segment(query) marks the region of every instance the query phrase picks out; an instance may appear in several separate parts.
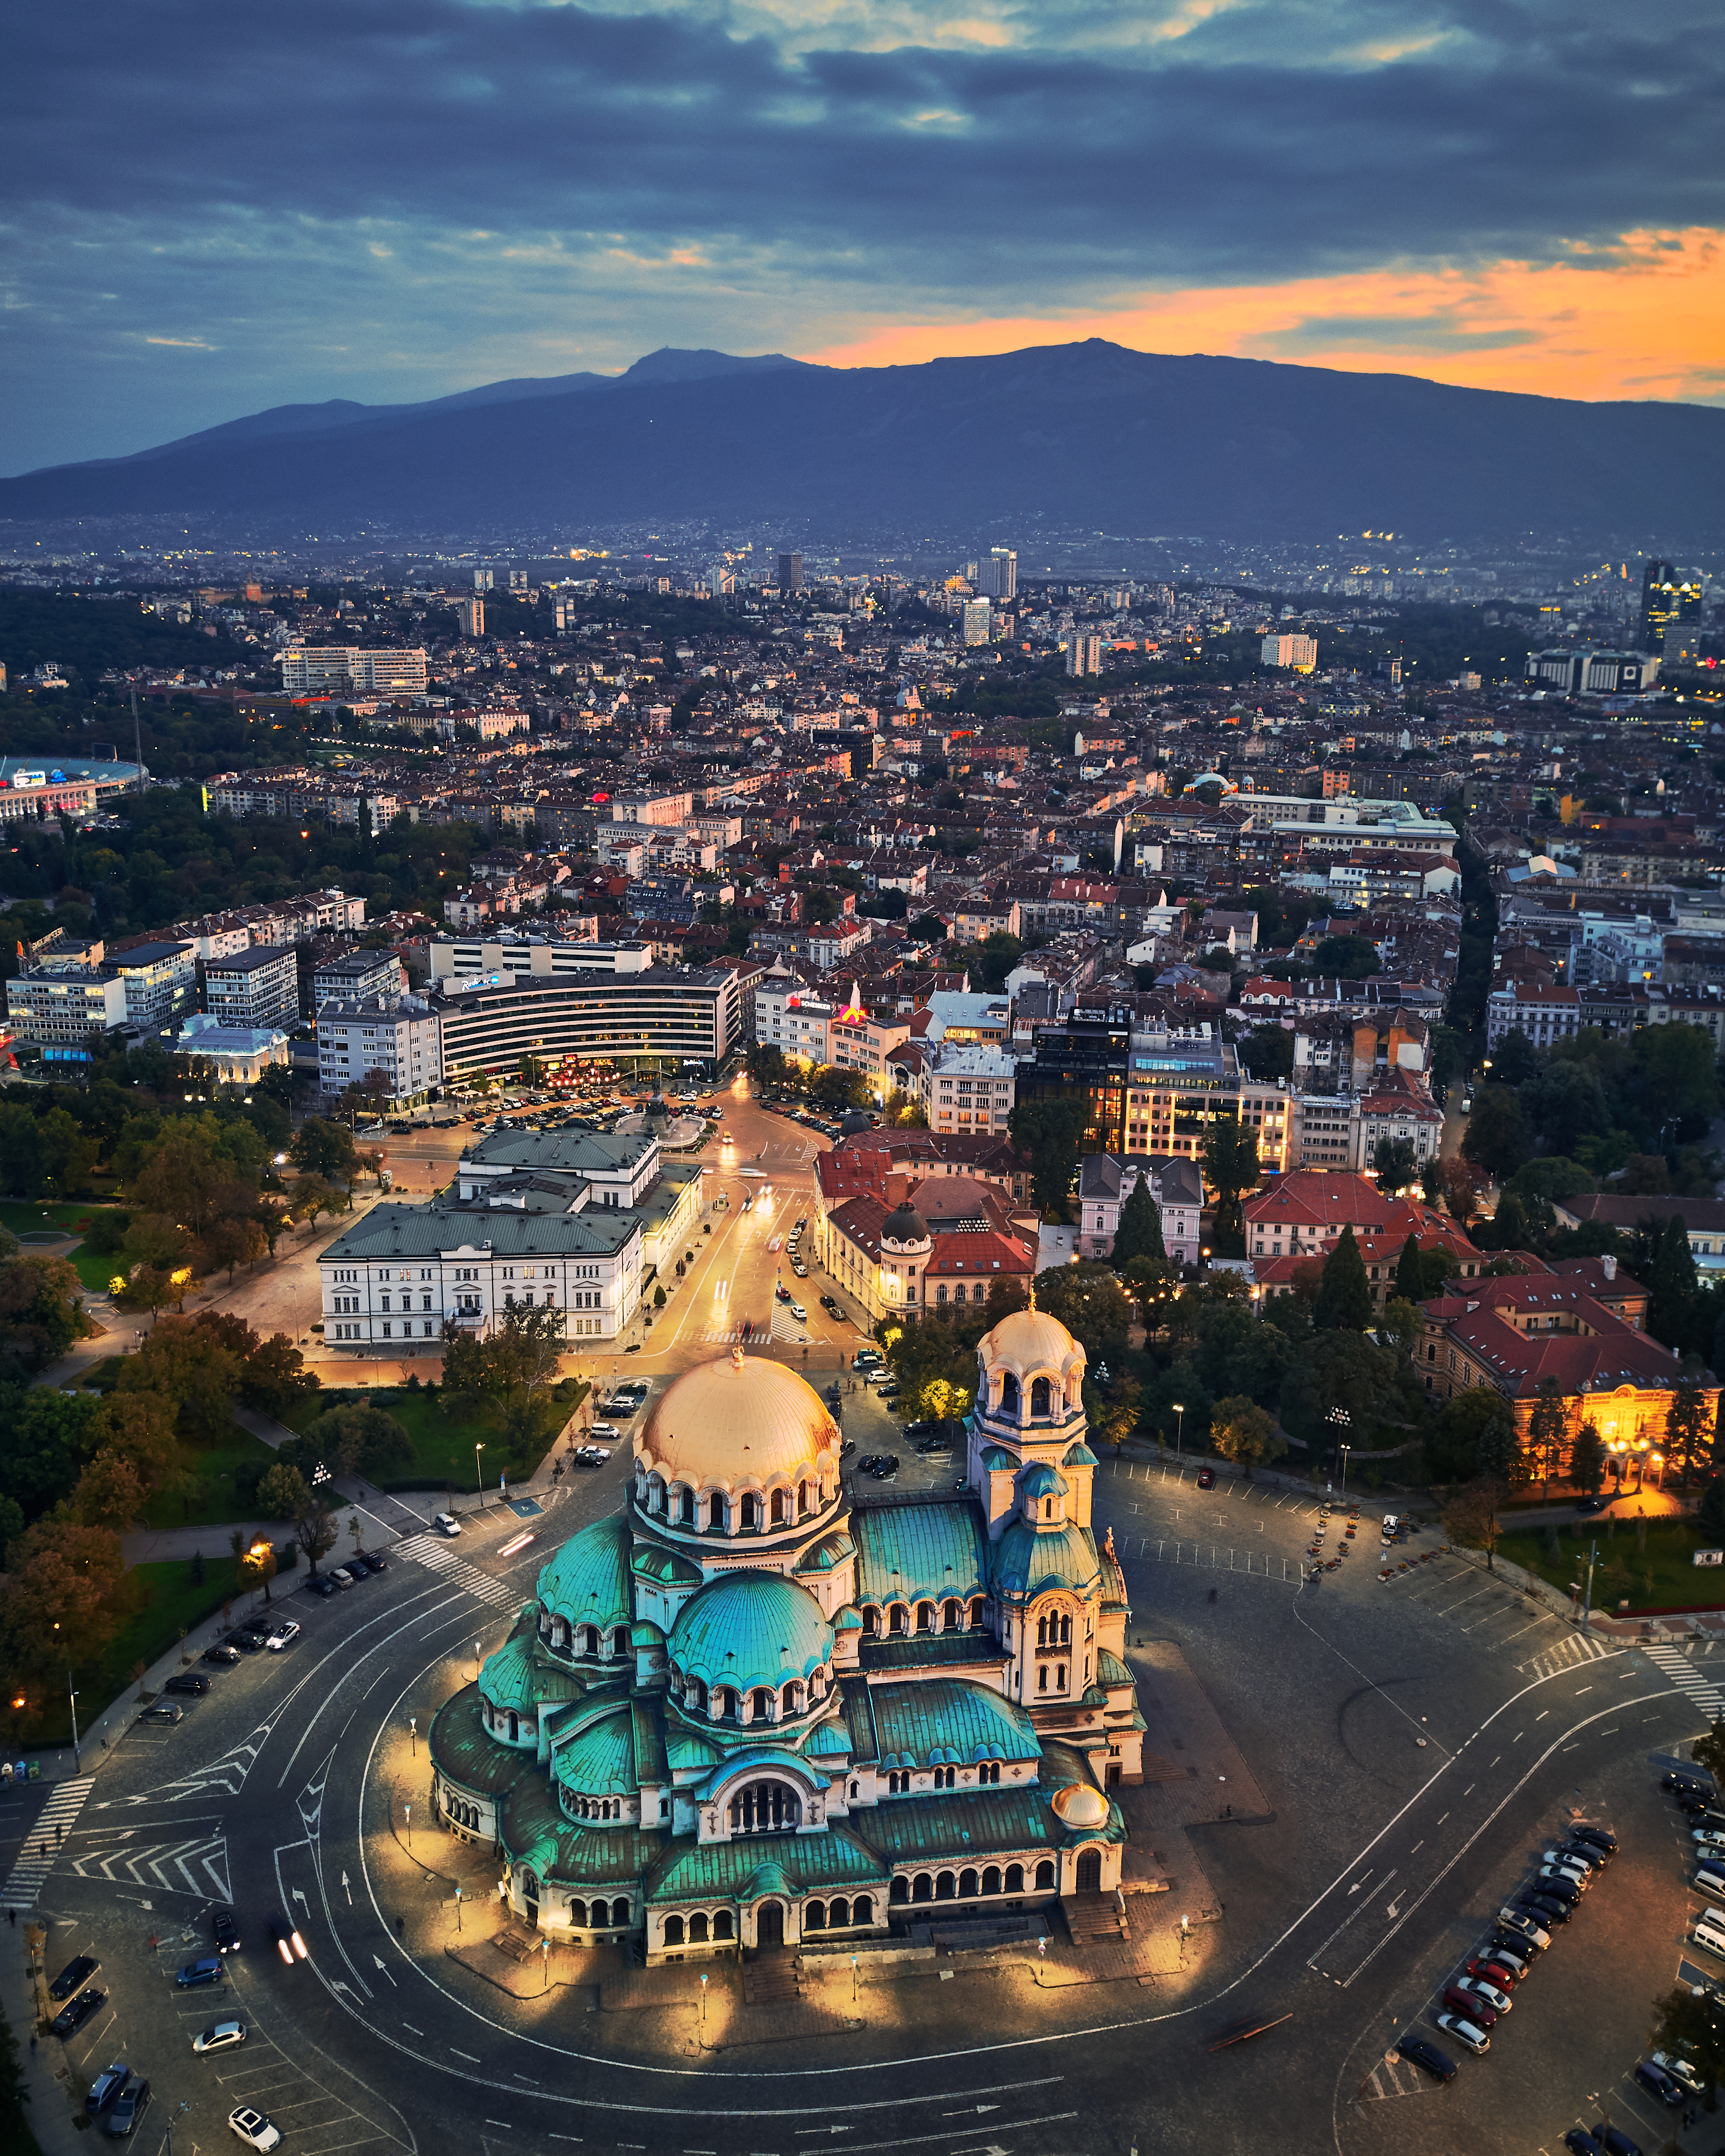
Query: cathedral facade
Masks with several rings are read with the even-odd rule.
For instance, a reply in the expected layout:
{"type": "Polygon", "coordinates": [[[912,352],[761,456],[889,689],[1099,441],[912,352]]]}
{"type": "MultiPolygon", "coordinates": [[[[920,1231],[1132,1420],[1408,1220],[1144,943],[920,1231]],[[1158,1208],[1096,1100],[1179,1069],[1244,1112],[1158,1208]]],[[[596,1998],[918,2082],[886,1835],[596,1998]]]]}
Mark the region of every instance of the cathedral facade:
{"type": "Polygon", "coordinates": [[[495,1846],[507,1904],[521,1923],[563,1941],[637,1941],[647,1962],[824,1939],[855,1943],[888,1933],[896,1917],[986,1917],[1117,1887],[1125,1829],[1109,1789],[1141,1779],[1143,1723],[1123,1654],[1128,1610],[1121,1568],[1091,1529],[1095,1456],[1086,1444],[1082,1350],[1058,1322],[1034,1308],[1009,1314],[982,1340],[963,1489],[929,1501],[853,1496],[840,1478],[839,1430],[821,1399],[797,1373],[737,1351],[674,1382],[638,1436],[624,1509],[580,1531],[546,1563],[508,1640],[436,1715],[430,1736],[435,1815],[453,1833],[495,1846]]]}

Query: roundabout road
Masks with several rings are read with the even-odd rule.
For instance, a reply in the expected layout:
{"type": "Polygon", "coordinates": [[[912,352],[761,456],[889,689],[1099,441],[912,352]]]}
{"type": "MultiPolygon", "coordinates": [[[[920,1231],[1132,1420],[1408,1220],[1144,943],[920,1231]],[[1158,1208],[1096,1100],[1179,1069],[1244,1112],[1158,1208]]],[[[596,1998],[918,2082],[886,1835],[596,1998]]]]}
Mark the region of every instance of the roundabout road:
{"type": "MultiPolygon", "coordinates": [[[[305,1630],[292,1647],[221,1673],[177,1728],[131,1730],[100,1773],[41,1892],[52,1971],[78,1950],[100,1953],[108,2005],[66,2049],[82,2078],[125,2055],[156,2087],[140,2148],[218,2149],[234,2104],[252,2101],[284,2127],[286,2156],[358,2149],[644,2156],[790,2156],[814,2147],[965,2156],[1173,2150],[1372,2149],[1450,2112],[1443,2145],[1550,2149],[1594,2096],[1620,2100],[1651,1996],[1674,1979],[1686,1907],[1677,1839],[1647,1760],[1697,1731],[1697,1710],[1641,1654],[1583,1642],[1459,1560],[1440,1558],[1381,1586],[1366,1554],[1314,1589],[1298,1582],[1312,1507],[1278,1491],[1199,1491],[1172,1471],[1103,1471],[1098,1520],[1114,1527],[1134,1599],[1133,1649],[1178,1645],[1265,1791],[1268,1815],[1193,1830],[1221,1918],[1194,1933],[1183,1971],[1168,1978],[1042,1989],[1034,1965],[999,1964],[860,1986],[838,2012],[736,2010],[729,1972],[715,1973],[713,2005],[603,2010],[592,1972],[556,1959],[502,1988],[454,1957],[497,1930],[495,1861],[430,1827],[424,1732],[437,1707],[501,1642],[552,1547],[622,1501],[625,1447],[604,1471],[561,1490],[536,1519],[496,1512],[452,1545],[419,1537],[392,1546],[388,1573],[328,1603],[286,1597],[305,1630]],[[1613,1823],[1625,1848],[1523,1992],[1492,2051],[1441,2092],[1383,2064],[1395,2033],[1429,2023],[1433,1995],[1543,1845],[1575,1813],[1613,1823]],[[231,1898],[245,1943],[217,1991],[177,1991],[172,1972],[208,1946],[208,1905],[231,1898]],[[250,2025],[244,2050],[194,2059],[189,2036],[228,2011],[250,2025]],[[1286,2014],[1293,2019],[1262,2039],[1213,2056],[1223,2026],[1286,2014]],[[307,1958],[284,1965],[266,1930],[279,1910],[301,1932],[307,1958]]],[[[1132,1904],[1138,1922],[1170,1922],[1150,1897],[1132,1904]]]]}

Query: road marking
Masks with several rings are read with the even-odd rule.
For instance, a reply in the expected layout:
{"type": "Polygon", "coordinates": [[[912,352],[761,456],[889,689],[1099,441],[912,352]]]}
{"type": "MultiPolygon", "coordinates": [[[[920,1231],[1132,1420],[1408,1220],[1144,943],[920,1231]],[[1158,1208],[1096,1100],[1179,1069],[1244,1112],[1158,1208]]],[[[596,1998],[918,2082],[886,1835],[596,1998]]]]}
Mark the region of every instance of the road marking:
{"type": "Polygon", "coordinates": [[[467,2060],[473,2064],[481,2062],[475,2055],[468,2054],[456,2047],[449,2046],[452,2054],[467,2060]]]}
{"type": "Polygon", "coordinates": [[[1548,1709],[1542,1711],[1540,1714],[1535,1717],[1535,1723],[1545,1718],[1552,1711],[1548,1709]]]}

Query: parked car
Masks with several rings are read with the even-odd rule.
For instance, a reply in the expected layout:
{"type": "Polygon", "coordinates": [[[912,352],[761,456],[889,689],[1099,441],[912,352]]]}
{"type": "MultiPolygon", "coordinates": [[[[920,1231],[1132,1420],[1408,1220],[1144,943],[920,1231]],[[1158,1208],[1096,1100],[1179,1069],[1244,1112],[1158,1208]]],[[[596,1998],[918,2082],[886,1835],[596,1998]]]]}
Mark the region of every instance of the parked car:
{"type": "Polygon", "coordinates": [[[193,2039],[194,2053],[204,2054],[239,2047],[247,2041],[248,2025],[240,2020],[226,2020],[212,2024],[193,2039]]]}
{"type": "Polygon", "coordinates": [[[202,1697],[209,1691],[210,1683],[208,1679],[194,1672],[181,1671],[174,1674],[165,1681],[162,1688],[164,1692],[202,1697]]]}
{"type": "Polygon", "coordinates": [[[118,2097],[130,2076],[131,2069],[124,2061],[112,2062],[97,2076],[85,2100],[85,2109],[87,2115],[93,2119],[99,2117],[118,2097]]]}
{"type": "Polygon", "coordinates": [[[1535,1917],[1519,1909],[1507,1907],[1500,1911],[1497,1922],[1500,1928],[1537,1953],[1542,1953],[1548,1949],[1551,1943],[1550,1938],[1535,1917]]]}
{"type": "Polygon", "coordinates": [[[781,1283],[775,1286],[774,1293],[776,1300],[781,1303],[789,1303],[792,1298],[790,1291],[781,1283]]]}
{"type": "Polygon", "coordinates": [[[1692,1835],[1692,1840],[1700,1846],[1711,1849],[1725,1849],[1725,1830],[1708,1828],[1694,1830],[1692,1835]]]}
{"type": "Polygon", "coordinates": [[[54,2001],[63,2002],[84,1987],[101,1967],[99,1958],[90,1954],[80,1954],[67,1964],[49,1987],[49,1996],[54,2001]]]}
{"type": "Polygon", "coordinates": [[[280,2129],[263,2113],[249,2106],[242,2106],[229,2114],[228,2123],[231,2132],[249,2148],[264,2156],[279,2146],[282,2138],[280,2129]]]}
{"type": "Polygon", "coordinates": [[[218,1642],[204,1650],[202,1659],[205,1661],[219,1666],[230,1667],[237,1664],[241,1659],[239,1650],[225,1642],[218,1642]]]}
{"type": "Polygon", "coordinates": [[[186,1964],[177,1972],[176,1983],[180,1989],[196,1988],[223,1981],[225,1974],[223,1963],[219,1957],[203,1957],[186,1964]]]}
{"type": "Polygon", "coordinates": [[[1471,1994],[1483,2001],[1485,2005],[1499,2016],[1508,2014],[1512,2010],[1512,2002],[1506,1989],[1487,1978],[1471,1974],[1457,1979],[1451,1989],[1464,1995],[1471,1994]]]}
{"type": "Polygon", "coordinates": [[[1675,2076],[1649,2058],[1639,2061],[1633,2071],[1633,2079],[1667,2106],[1676,2107],[1686,2102],[1688,2092],[1675,2076]]]}
{"type": "Polygon", "coordinates": [[[127,2082],[108,2111],[105,2123],[105,2132],[111,2138],[126,2138],[133,2133],[147,2107],[150,2097],[150,2083],[146,2078],[134,2074],[128,2076],[127,2082]]]}
{"type": "Polygon", "coordinates": [[[1507,1993],[1520,1980],[1517,1974],[1503,1960],[1492,1954],[1484,1953],[1470,1958],[1465,1964],[1465,1973],[1507,1993]]]}
{"type": "Polygon", "coordinates": [[[336,1595],[339,1591],[328,1578],[320,1573],[309,1576],[303,1584],[304,1590],[319,1599],[329,1599],[336,1595]]]}
{"type": "Polygon", "coordinates": [[[1603,2156],[1602,2146],[1586,2129],[1577,2128],[1568,2131],[1564,2137],[1564,2146],[1570,2153],[1570,2156],[1603,2156]]]}
{"type": "Polygon", "coordinates": [[[1205,1490],[1213,1489],[1216,1484],[1216,1476],[1214,1469],[1207,1466],[1199,1468],[1196,1479],[1197,1487],[1205,1490]]]}
{"type": "Polygon", "coordinates": [[[70,2037],[90,2018],[105,2001],[106,1994],[92,1988],[80,1992],[64,2006],[50,2024],[51,2032],[64,2040],[70,2037]]]}
{"type": "Polygon", "coordinates": [[[1692,2095],[1700,2096],[1705,2093],[1705,2078],[1691,2061],[1677,2054],[1656,2051],[1651,2055],[1651,2062],[1679,2082],[1692,2095]]]}
{"type": "Polygon", "coordinates": [[[240,1950],[241,1942],[238,1925],[231,1909],[220,1907],[212,1910],[211,1919],[213,1936],[218,1952],[223,1955],[240,1950]]]}
{"type": "Polygon", "coordinates": [[[1597,1852],[1590,1853],[1583,1849],[1552,1848],[1543,1851],[1542,1860],[1544,1864],[1572,1871],[1579,1877],[1589,1879],[1595,1870],[1602,1867],[1604,1859],[1597,1852]]]}
{"type": "Polygon", "coordinates": [[[359,1553],[369,1571],[375,1575],[382,1573],[388,1569],[388,1560],[382,1552],[376,1549],[371,1549],[359,1553]]]}
{"type": "Polygon", "coordinates": [[[1477,2056],[1482,2056],[1490,2050],[1491,2038],[1471,2018],[1456,2013],[1445,2011],[1433,2016],[1436,2026],[1477,2056]]]}
{"type": "Polygon", "coordinates": [[[1605,1512],[1613,1502],[1613,1496],[1603,1495],[1588,1495],[1575,1500],[1574,1510],[1579,1514],[1584,1516],[1594,1516],[1605,1512]]]}
{"type": "Polygon", "coordinates": [[[1531,1972],[1535,1949],[1525,1940],[1502,1933],[1495,1933],[1480,1950],[1480,1958],[1507,1969],[1518,1984],[1531,1972]]]}
{"type": "Polygon", "coordinates": [[[435,1532],[447,1537],[459,1537],[462,1532],[460,1525],[452,1514],[443,1511],[434,1517],[430,1525],[435,1532]]]}
{"type": "Polygon", "coordinates": [[[229,1632],[226,1636],[226,1641],[242,1654],[250,1654],[262,1651],[265,1640],[262,1633],[248,1626],[240,1626],[229,1632]]]}
{"type": "Polygon", "coordinates": [[[1497,2015],[1496,2010],[1487,2003],[1473,1996],[1459,1984],[1448,1985],[1442,1994],[1441,2004],[1445,2010],[1474,2024],[1487,2034],[1496,2025],[1497,2015]]]}
{"type": "Polygon", "coordinates": [[[576,1464],[587,1468],[596,1468],[605,1464],[612,1455],[610,1448],[604,1445],[589,1444],[578,1448],[572,1456],[576,1464]]]}
{"type": "Polygon", "coordinates": [[[1425,2037],[1409,2032],[1397,2039],[1394,2049],[1405,2059],[1436,2079],[1446,2082],[1453,2080],[1457,2071],[1455,2063],[1425,2037]]]}
{"type": "Polygon", "coordinates": [[[355,1576],[344,1566],[337,1566],[331,1568],[325,1576],[338,1589],[351,1589],[355,1584],[355,1576]]]}
{"type": "Polygon", "coordinates": [[[1608,1857],[1615,1854],[1620,1845],[1617,1838],[1604,1829],[1592,1826],[1579,1825],[1570,1828],[1568,1838],[1571,1842],[1579,1842],[1599,1848],[1608,1857]]]}
{"type": "Polygon", "coordinates": [[[155,1723],[177,1724],[183,1717],[183,1710],[177,1703],[169,1701],[157,1701],[143,1709],[136,1718],[140,1723],[155,1723]]]}
{"type": "Polygon", "coordinates": [[[1579,1903],[1586,1890],[1587,1883],[1584,1875],[1578,1875],[1567,1867],[1542,1866],[1536,1873],[1537,1892],[1549,1894],[1573,1907],[1579,1903]]]}
{"type": "Polygon", "coordinates": [[[798,1323],[806,1321],[807,1312],[805,1306],[800,1302],[788,1297],[789,1313],[798,1323]]]}
{"type": "Polygon", "coordinates": [[[1548,1928],[1566,1924],[1574,1912],[1570,1904],[1542,1891],[1535,1891],[1523,1896],[1520,1905],[1540,1923],[1548,1928]]]}
{"type": "Polygon", "coordinates": [[[280,1652],[300,1635],[301,1627],[296,1621],[283,1619],[272,1625],[266,1640],[266,1647],[272,1651],[280,1652]]]}
{"type": "Polygon", "coordinates": [[[1605,2152],[1605,2156],[1644,2156],[1640,2146],[1620,2129],[1602,2122],[1593,2129],[1594,2138],[1599,2148],[1605,2152]]]}
{"type": "Polygon", "coordinates": [[[614,1425],[604,1420],[598,1420],[593,1424],[588,1432],[589,1438],[596,1442],[614,1445],[619,1440],[620,1434],[614,1425]]]}

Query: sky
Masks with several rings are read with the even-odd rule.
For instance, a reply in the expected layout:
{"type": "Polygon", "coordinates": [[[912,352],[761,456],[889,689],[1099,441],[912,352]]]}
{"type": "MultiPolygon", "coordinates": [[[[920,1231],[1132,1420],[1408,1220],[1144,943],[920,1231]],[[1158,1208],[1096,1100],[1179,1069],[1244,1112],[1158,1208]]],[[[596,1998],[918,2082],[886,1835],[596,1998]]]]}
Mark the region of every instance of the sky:
{"type": "Polygon", "coordinates": [[[291,8],[217,9],[206,0],[90,0],[13,15],[0,163],[0,473],[131,450],[279,403],[418,400],[506,377],[618,370],[661,345],[783,352],[840,366],[895,364],[1101,336],[1144,351],[1220,352],[1583,398],[1725,399],[1725,158],[1719,153],[1725,8],[1693,0],[691,0],[473,5],[445,0],[296,0],[291,8]]]}

